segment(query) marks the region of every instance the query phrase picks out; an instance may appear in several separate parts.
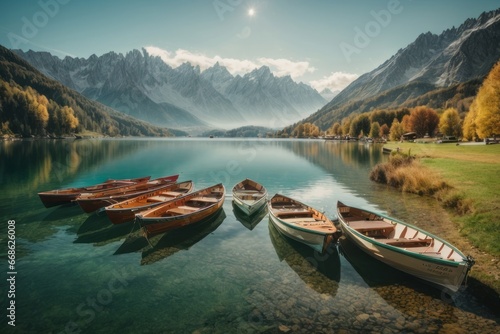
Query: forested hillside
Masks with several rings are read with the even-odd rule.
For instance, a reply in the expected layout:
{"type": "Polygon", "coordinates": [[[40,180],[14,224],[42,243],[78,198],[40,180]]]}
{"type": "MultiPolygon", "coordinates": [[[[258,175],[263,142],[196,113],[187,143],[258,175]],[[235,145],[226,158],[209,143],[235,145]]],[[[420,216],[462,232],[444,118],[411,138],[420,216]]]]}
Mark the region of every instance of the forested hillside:
{"type": "Polygon", "coordinates": [[[100,135],[115,136],[170,136],[168,129],[159,128],[119,113],[94,101],[89,100],[78,93],[45,76],[26,62],[4,47],[0,46],[0,134],[5,135],[37,136],[58,135],[65,135],[77,133],[92,133],[100,135]]]}

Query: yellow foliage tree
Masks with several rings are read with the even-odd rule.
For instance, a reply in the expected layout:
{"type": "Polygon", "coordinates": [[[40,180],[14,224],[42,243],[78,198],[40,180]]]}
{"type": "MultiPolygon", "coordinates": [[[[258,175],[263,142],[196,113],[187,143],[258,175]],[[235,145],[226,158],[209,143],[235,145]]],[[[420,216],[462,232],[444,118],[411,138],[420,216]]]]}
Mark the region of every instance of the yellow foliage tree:
{"type": "Polygon", "coordinates": [[[448,136],[453,136],[460,137],[462,128],[461,124],[461,120],[458,111],[454,108],[448,108],[443,113],[440,118],[439,125],[439,129],[442,134],[448,136]]]}
{"type": "Polygon", "coordinates": [[[463,125],[463,136],[468,140],[472,140],[478,138],[478,136],[476,130],[476,125],[475,120],[477,116],[477,107],[475,101],[471,104],[471,105],[469,110],[464,120],[463,125]]]}
{"type": "Polygon", "coordinates": [[[500,62],[498,62],[492,69],[480,88],[476,97],[475,101],[477,108],[477,116],[475,120],[477,134],[481,137],[485,138],[496,135],[500,135],[500,62]]]}
{"type": "Polygon", "coordinates": [[[61,108],[61,112],[62,124],[64,128],[70,131],[75,129],[79,124],[78,118],[74,115],[74,112],[72,108],[67,106],[63,106],[65,107],[61,108]]]}
{"type": "Polygon", "coordinates": [[[398,120],[396,117],[393,121],[393,122],[390,129],[390,140],[396,141],[400,140],[400,139],[405,132],[402,125],[398,120]]]}

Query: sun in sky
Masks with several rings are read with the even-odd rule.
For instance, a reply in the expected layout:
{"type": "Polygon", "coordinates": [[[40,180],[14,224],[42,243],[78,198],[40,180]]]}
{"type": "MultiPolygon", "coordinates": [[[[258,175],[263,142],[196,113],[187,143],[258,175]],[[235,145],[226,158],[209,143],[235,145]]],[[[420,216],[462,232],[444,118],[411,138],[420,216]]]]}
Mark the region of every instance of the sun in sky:
{"type": "Polygon", "coordinates": [[[253,16],[257,13],[256,12],[254,8],[249,8],[248,11],[248,15],[252,17],[253,16]]]}

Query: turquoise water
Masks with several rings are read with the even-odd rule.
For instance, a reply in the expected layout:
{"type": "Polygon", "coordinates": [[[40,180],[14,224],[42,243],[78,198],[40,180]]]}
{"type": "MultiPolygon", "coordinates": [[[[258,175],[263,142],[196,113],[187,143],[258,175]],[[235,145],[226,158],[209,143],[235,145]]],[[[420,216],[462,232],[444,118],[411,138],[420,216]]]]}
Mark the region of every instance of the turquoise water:
{"type": "Polygon", "coordinates": [[[499,332],[495,314],[466,290],[450,298],[438,290],[368,258],[345,240],[321,256],[311,249],[281,236],[272,226],[265,211],[251,221],[233,210],[230,191],[234,184],[248,177],[265,185],[271,196],[278,192],[298,199],[335,217],[335,205],[337,200],[387,213],[412,223],[425,219],[431,227],[441,209],[433,202],[417,196],[404,195],[368,180],[368,173],[373,165],[385,159],[379,146],[309,140],[234,140],[212,139],[35,141],[1,142],[0,149],[1,216],[2,274],[8,279],[7,254],[8,236],[7,221],[16,220],[15,298],[8,298],[6,279],[1,280],[2,328],[19,333],[279,333],[382,332],[386,333],[499,332]],[[222,181],[228,193],[222,210],[218,215],[198,226],[153,238],[150,245],[140,237],[132,224],[113,226],[104,215],[87,215],[77,206],[65,206],[47,209],[40,202],[36,192],[60,188],[88,185],[110,178],[126,178],[150,175],[154,178],[179,173],[181,180],[193,180],[198,190],[222,181]],[[8,325],[7,305],[15,299],[15,328],[8,325]]]}

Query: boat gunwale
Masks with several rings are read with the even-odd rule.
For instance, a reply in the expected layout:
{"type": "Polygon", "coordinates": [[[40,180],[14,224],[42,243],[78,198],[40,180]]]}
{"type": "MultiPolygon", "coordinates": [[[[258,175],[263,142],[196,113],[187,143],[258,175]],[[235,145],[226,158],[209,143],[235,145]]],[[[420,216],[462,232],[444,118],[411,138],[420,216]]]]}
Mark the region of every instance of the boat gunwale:
{"type": "Polygon", "coordinates": [[[449,266],[454,267],[459,267],[460,265],[464,265],[469,268],[472,267],[464,254],[449,242],[433,234],[413,225],[383,214],[360,208],[347,205],[341,202],[337,202],[347,207],[349,207],[373,214],[380,216],[389,220],[415,229],[445,244],[462,257],[462,261],[453,261],[446,259],[442,259],[418,253],[399,247],[380,242],[373,238],[364,235],[353,228],[345,221],[340,212],[338,204],[337,205],[337,212],[338,218],[343,226],[347,227],[349,231],[358,237],[370,243],[383,248],[416,258],[417,259],[449,266]]]}
{"type": "Polygon", "coordinates": [[[136,214],[136,219],[144,223],[153,224],[165,222],[170,222],[187,218],[191,216],[207,210],[213,208],[211,207],[217,206],[224,201],[226,193],[225,188],[222,183],[221,183],[205,188],[199,190],[176,198],[173,200],[165,203],[161,203],[160,205],[153,208],[149,210],[141,212],[140,214],[136,214]],[[217,202],[212,203],[207,206],[203,207],[196,211],[180,215],[173,216],[167,217],[160,216],[150,217],[145,217],[145,215],[152,211],[161,209],[162,206],[166,206],[170,204],[174,201],[180,201],[184,200],[188,197],[196,197],[200,193],[209,189],[215,188],[222,187],[223,191],[221,196],[217,202]]]}
{"type": "Polygon", "coordinates": [[[281,222],[283,224],[291,228],[313,234],[325,236],[329,235],[333,235],[338,232],[338,230],[332,220],[331,220],[323,213],[301,202],[286,196],[279,194],[274,195],[268,202],[269,208],[269,214],[274,218],[281,222]],[[305,207],[309,210],[320,215],[332,223],[332,225],[336,230],[332,232],[322,232],[317,230],[309,229],[293,224],[284,221],[277,216],[273,213],[271,201],[275,196],[279,196],[287,198],[305,207]]]}
{"type": "MultiPolygon", "coordinates": [[[[115,203],[105,207],[106,211],[114,212],[122,212],[129,211],[134,212],[150,206],[156,206],[161,205],[174,200],[181,198],[182,196],[175,197],[164,202],[150,202],[144,205],[140,206],[136,206],[125,208],[118,208],[113,206],[119,205],[124,202],[129,202],[135,200],[139,198],[148,198],[147,194],[165,190],[161,188],[158,188],[147,193],[139,195],[135,197],[121,201],[122,202],[115,203]]],[[[167,186],[175,187],[176,185],[180,185],[184,183],[192,183],[191,190],[194,189],[194,182],[190,180],[181,182],[169,184],[167,186]]],[[[183,195],[184,196],[190,194],[189,192],[183,195]]]]}

